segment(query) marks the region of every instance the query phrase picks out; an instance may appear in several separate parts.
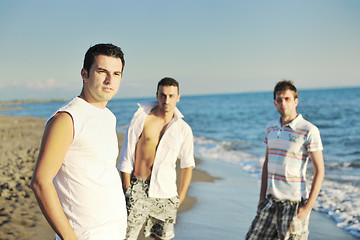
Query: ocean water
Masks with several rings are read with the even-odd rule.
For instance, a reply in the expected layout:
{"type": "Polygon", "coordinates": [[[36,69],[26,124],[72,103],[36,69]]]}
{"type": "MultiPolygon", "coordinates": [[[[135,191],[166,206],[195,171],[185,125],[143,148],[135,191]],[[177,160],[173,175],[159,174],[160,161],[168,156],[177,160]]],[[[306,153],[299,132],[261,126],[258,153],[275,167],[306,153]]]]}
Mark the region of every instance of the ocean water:
{"type": "MultiPolygon", "coordinates": [[[[360,88],[299,90],[299,103],[297,111],[319,128],[324,147],[324,157],[326,173],[322,189],[314,209],[332,219],[341,228],[360,238],[360,108],[360,88]]],[[[273,102],[272,92],[263,92],[259,93],[249,93],[218,95],[194,96],[183,96],[178,106],[193,130],[195,138],[195,153],[197,157],[212,163],[226,164],[232,169],[239,169],[246,172],[256,181],[260,181],[262,162],[264,161],[265,147],[263,141],[265,126],[269,121],[279,117],[273,102]]],[[[136,102],[155,99],[150,99],[115,99],[109,102],[108,106],[117,117],[117,131],[125,132],[128,124],[137,107],[136,102]]],[[[64,102],[49,102],[43,103],[21,104],[22,109],[2,112],[9,115],[22,115],[46,118],[64,102]]],[[[211,174],[216,174],[218,170],[214,166],[206,170],[211,174]]],[[[312,167],[310,163],[307,169],[310,177],[312,172],[312,167]]]]}

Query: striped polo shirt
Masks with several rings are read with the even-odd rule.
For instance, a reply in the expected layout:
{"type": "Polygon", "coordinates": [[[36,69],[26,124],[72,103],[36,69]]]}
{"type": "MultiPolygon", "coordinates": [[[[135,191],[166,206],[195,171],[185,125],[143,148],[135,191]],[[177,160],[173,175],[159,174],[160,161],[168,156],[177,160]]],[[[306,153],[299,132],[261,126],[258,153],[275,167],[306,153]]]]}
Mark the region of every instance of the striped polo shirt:
{"type": "Polygon", "coordinates": [[[267,145],[268,149],[268,179],[267,194],[272,194],[275,198],[283,200],[293,200],[297,201],[303,198],[308,199],[308,191],[306,187],[306,170],[309,157],[309,152],[318,151],[323,149],[319,131],[317,127],[304,119],[300,113],[293,121],[281,127],[280,119],[272,121],[267,124],[264,141],[267,145]]]}

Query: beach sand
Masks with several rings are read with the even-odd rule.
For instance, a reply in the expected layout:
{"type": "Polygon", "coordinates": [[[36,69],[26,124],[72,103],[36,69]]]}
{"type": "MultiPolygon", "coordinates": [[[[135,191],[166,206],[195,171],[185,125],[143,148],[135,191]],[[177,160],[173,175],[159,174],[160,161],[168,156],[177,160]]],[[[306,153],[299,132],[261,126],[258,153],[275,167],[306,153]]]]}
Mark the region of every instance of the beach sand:
{"type": "Polygon", "coordinates": [[[18,117],[0,116],[0,170],[0,239],[37,239],[47,239],[41,238],[43,234],[50,237],[49,228],[39,208],[33,193],[29,186],[35,161],[37,157],[45,121],[44,119],[18,117]]]}
{"type": "MultiPolygon", "coordinates": [[[[203,162],[197,159],[198,167],[194,169],[193,179],[186,199],[179,209],[178,223],[175,228],[176,234],[175,239],[210,239],[221,239],[225,238],[232,239],[243,239],[250,224],[255,215],[259,189],[255,179],[248,174],[235,168],[231,164],[203,162]],[[221,179],[210,176],[207,172],[219,176],[226,174],[226,178],[221,179]],[[222,220],[232,218],[233,222],[229,227],[228,222],[222,220]],[[222,207],[225,203],[228,207],[222,207]]],[[[17,117],[0,115],[0,240],[24,239],[29,240],[54,240],[54,233],[40,211],[34,195],[29,186],[33,170],[38,153],[46,119],[27,117],[17,117]]],[[[317,212],[313,212],[310,221],[310,240],[327,239],[356,239],[336,226],[334,222],[317,212]]],[[[122,144],[123,134],[119,134],[119,143],[122,144]]],[[[141,232],[138,239],[145,239],[141,232]]]]}
{"type": "MultiPolygon", "coordinates": [[[[24,239],[31,240],[53,240],[55,234],[43,216],[32,191],[29,186],[37,157],[46,120],[45,119],[29,117],[19,117],[0,115],[0,170],[0,240],[24,239]]],[[[217,179],[198,169],[194,169],[193,182],[211,182],[217,179]]],[[[192,208],[197,201],[193,196],[188,196],[178,211],[180,212],[186,211],[192,208]]],[[[123,134],[118,134],[120,149],[124,136],[123,134]]],[[[201,161],[197,159],[197,165],[201,161]]],[[[138,239],[144,239],[142,236],[138,239]]]]}

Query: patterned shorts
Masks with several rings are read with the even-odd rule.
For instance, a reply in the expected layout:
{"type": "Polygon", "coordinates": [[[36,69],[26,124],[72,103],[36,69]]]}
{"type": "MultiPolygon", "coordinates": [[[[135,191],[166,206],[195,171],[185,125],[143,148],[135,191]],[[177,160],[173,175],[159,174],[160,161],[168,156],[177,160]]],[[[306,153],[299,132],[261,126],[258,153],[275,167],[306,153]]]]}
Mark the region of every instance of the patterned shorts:
{"type": "Polygon", "coordinates": [[[282,201],[274,200],[271,196],[267,196],[259,205],[256,216],[246,236],[246,240],[261,239],[261,240],[270,239],[287,239],[306,240],[309,233],[308,228],[310,213],[303,222],[297,216],[297,212],[298,208],[306,204],[306,200],[302,201],[282,201]]]}
{"type": "Polygon", "coordinates": [[[145,180],[134,177],[132,177],[130,187],[126,190],[125,197],[128,216],[126,240],[136,240],[142,227],[145,223],[144,233],[145,237],[149,236],[154,237],[156,236],[162,239],[170,239],[174,237],[174,227],[176,220],[177,210],[179,206],[179,199],[177,196],[172,198],[152,198],[148,197],[149,184],[149,180],[145,180]]]}

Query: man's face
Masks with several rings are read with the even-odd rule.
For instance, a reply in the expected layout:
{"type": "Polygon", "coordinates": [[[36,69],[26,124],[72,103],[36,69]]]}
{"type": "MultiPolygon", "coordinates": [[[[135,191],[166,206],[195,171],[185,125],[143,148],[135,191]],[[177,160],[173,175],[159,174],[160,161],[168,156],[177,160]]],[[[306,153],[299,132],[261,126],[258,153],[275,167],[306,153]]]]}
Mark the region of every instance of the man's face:
{"type": "Polygon", "coordinates": [[[119,88],[121,80],[122,74],[122,62],[120,58],[116,58],[103,55],[99,55],[94,58],[94,62],[91,67],[89,73],[84,69],[82,69],[82,77],[84,82],[84,86],[85,96],[89,99],[85,99],[90,103],[107,103],[117,92],[119,88]]]}
{"type": "Polygon", "coordinates": [[[296,108],[298,104],[298,98],[296,98],[295,100],[293,91],[289,90],[286,90],[282,92],[278,92],[274,101],[274,103],[278,111],[282,117],[291,118],[295,116],[296,118],[296,108]]]}
{"type": "Polygon", "coordinates": [[[175,108],[177,103],[180,99],[180,95],[178,92],[178,88],[175,86],[159,86],[159,88],[157,94],[157,99],[159,104],[159,108],[165,112],[170,112],[174,111],[175,108]]]}

